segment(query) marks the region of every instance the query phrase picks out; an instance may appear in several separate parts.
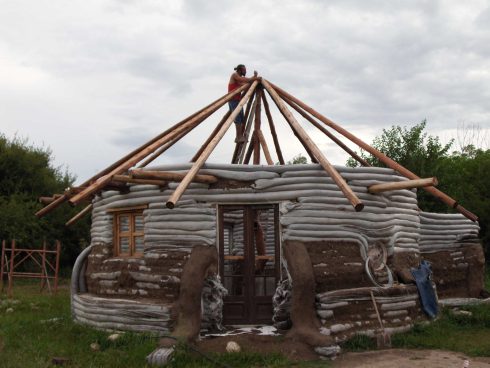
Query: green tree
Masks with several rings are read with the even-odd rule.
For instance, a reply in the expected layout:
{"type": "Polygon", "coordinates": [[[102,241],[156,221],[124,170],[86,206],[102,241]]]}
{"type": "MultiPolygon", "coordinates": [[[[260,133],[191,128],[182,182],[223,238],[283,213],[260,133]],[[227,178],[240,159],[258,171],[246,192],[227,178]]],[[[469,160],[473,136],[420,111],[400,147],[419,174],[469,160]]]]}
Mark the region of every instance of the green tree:
{"type": "Polygon", "coordinates": [[[66,188],[72,185],[75,179],[68,171],[52,166],[52,155],[50,149],[35,147],[24,139],[15,138],[10,140],[0,133],[0,240],[4,239],[8,241],[15,239],[20,246],[28,248],[39,248],[44,239],[51,244],[57,239],[62,242],[62,265],[70,266],[79,252],[89,241],[89,222],[87,218],[69,228],[64,226],[65,222],[81,209],[63,206],[39,220],[33,214],[43,206],[38,201],[39,196],[49,196],[55,193],[60,193],[66,188]]]}
{"type": "Polygon", "coordinates": [[[288,165],[295,164],[307,164],[307,158],[300,153],[300,154],[297,155],[293,157],[293,159],[287,162],[288,165]]]}
{"type": "MultiPolygon", "coordinates": [[[[430,177],[435,176],[439,179],[441,175],[444,159],[448,156],[453,143],[453,140],[446,144],[442,144],[438,137],[430,136],[424,130],[426,127],[426,119],[410,128],[397,126],[393,126],[388,129],[383,129],[382,134],[374,138],[372,146],[385,154],[409,170],[421,177],[430,177]]],[[[440,211],[445,209],[445,205],[441,203],[431,195],[422,190],[418,191],[419,199],[419,204],[422,209],[428,211],[440,211]]],[[[375,157],[363,151],[359,154],[373,166],[383,167],[386,166],[375,157]]],[[[352,167],[359,166],[358,162],[350,157],[346,164],[352,167]]]]}
{"type": "MultiPolygon", "coordinates": [[[[385,154],[419,176],[424,177],[437,176],[439,183],[438,188],[458,201],[463,206],[473,212],[479,217],[480,233],[487,255],[490,260],[490,197],[488,191],[490,180],[490,150],[477,149],[474,145],[468,144],[459,151],[450,153],[453,141],[443,145],[437,137],[431,136],[424,132],[426,122],[425,120],[411,128],[394,126],[388,129],[383,129],[382,134],[373,140],[372,146],[385,154]]],[[[417,191],[419,207],[424,211],[441,212],[455,212],[453,210],[422,189],[417,191]]],[[[378,159],[361,151],[361,156],[374,166],[384,166],[378,159]]],[[[348,159],[347,165],[353,167],[360,165],[354,159],[348,159]]]]}

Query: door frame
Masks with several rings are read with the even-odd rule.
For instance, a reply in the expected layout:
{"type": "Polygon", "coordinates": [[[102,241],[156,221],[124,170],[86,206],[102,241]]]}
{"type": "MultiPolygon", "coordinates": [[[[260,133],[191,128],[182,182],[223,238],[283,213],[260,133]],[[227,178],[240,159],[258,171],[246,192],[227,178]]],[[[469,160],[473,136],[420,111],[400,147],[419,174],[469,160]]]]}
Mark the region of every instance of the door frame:
{"type": "Polygon", "coordinates": [[[244,316],[242,320],[236,319],[228,319],[224,313],[223,318],[224,322],[230,324],[241,324],[272,323],[272,319],[261,319],[256,314],[258,304],[272,304],[272,299],[273,295],[260,296],[256,296],[255,283],[255,260],[256,252],[254,238],[254,211],[264,209],[272,209],[273,216],[274,236],[274,268],[275,286],[280,278],[280,239],[279,216],[279,206],[276,202],[272,204],[218,204],[218,242],[219,264],[219,273],[224,283],[224,232],[226,227],[224,225],[224,212],[231,210],[243,210],[244,262],[243,260],[244,269],[243,280],[244,292],[244,296],[224,296],[224,304],[243,303],[244,316]]]}

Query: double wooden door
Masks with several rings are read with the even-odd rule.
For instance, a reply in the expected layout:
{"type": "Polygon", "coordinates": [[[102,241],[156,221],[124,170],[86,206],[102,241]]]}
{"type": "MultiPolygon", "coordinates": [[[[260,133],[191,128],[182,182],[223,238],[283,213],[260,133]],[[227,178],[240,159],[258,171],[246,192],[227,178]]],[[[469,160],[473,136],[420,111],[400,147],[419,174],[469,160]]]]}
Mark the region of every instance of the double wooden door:
{"type": "Polygon", "coordinates": [[[220,273],[224,286],[228,290],[228,294],[224,299],[223,315],[225,324],[242,324],[271,323],[272,313],[272,300],[279,277],[280,264],[279,259],[279,234],[278,205],[247,205],[245,206],[219,206],[219,233],[220,273]]]}

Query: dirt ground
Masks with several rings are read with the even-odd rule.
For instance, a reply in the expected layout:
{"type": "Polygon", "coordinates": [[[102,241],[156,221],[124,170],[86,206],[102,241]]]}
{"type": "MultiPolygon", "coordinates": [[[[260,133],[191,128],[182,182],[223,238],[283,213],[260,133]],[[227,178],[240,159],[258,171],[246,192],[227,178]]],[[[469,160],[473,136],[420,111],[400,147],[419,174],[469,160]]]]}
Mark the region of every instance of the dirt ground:
{"type": "Polygon", "coordinates": [[[349,368],[353,367],[368,368],[372,367],[381,368],[392,368],[394,367],[401,368],[463,368],[465,359],[469,361],[469,368],[490,368],[490,358],[469,358],[461,353],[436,350],[417,350],[395,349],[389,350],[385,350],[356,353],[348,353],[340,355],[331,365],[335,368],[349,368]]]}
{"type": "Polygon", "coordinates": [[[277,352],[282,354],[291,360],[317,360],[318,356],[307,344],[286,339],[282,336],[263,336],[252,334],[242,334],[240,335],[214,337],[209,337],[198,342],[197,346],[200,351],[207,352],[217,352],[222,353],[226,352],[226,346],[229,341],[233,341],[239,344],[243,352],[255,352],[264,354],[277,352]]]}
{"type": "MultiPolygon", "coordinates": [[[[468,368],[490,368],[490,358],[470,358],[463,353],[435,350],[390,349],[356,353],[343,353],[330,363],[333,368],[351,368],[355,367],[366,368],[374,367],[381,368],[463,368],[465,360],[469,361],[468,368]]],[[[318,360],[319,356],[305,343],[292,341],[281,336],[264,336],[252,334],[242,334],[229,336],[209,337],[198,342],[198,349],[204,352],[225,352],[226,345],[230,340],[238,343],[243,351],[250,352],[257,352],[265,354],[275,352],[280,353],[292,360],[318,360]]]]}

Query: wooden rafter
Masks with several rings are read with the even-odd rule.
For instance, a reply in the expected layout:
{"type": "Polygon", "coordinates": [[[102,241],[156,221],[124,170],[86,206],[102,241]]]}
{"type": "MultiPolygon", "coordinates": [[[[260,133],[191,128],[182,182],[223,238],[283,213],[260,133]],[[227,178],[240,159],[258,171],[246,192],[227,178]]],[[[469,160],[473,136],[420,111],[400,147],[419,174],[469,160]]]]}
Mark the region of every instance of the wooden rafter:
{"type": "Polygon", "coordinates": [[[279,142],[275,128],[275,127],[266,97],[264,93],[262,93],[262,99],[267,118],[269,125],[270,131],[273,138],[273,140],[277,156],[280,164],[284,166],[285,163],[279,143],[279,142]]]}
{"type": "Polygon", "coordinates": [[[253,164],[256,165],[260,164],[260,147],[261,147],[259,138],[258,133],[260,131],[261,123],[261,100],[260,95],[264,92],[260,89],[258,89],[256,95],[257,103],[255,107],[254,133],[257,139],[254,140],[254,143],[253,164]]]}
{"type": "Polygon", "coordinates": [[[260,144],[264,153],[264,156],[268,165],[272,165],[274,164],[264,136],[261,130],[259,129],[257,132],[257,137],[260,144]]]}
{"type": "Polygon", "coordinates": [[[173,208],[175,204],[180,198],[200,169],[231,125],[243,106],[250,98],[259,82],[255,80],[250,87],[247,92],[234,110],[230,115],[215,137],[211,141],[200,156],[192,166],[183,179],[169,198],[166,204],[167,208],[173,208]]]}
{"type": "Polygon", "coordinates": [[[250,99],[248,105],[250,104],[250,100],[254,99],[250,111],[245,120],[246,124],[244,131],[245,142],[236,142],[235,150],[232,159],[232,164],[243,163],[243,157],[250,135],[251,127],[254,120],[255,112],[255,107],[257,103],[256,92],[255,92],[250,99]]]}
{"type": "Polygon", "coordinates": [[[341,141],[321,125],[314,119],[303,110],[296,104],[286,97],[282,97],[288,104],[307,120],[311,123],[346,152],[363,166],[368,167],[372,166],[368,162],[358,155],[341,141]]]}
{"type": "MultiPolygon", "coordinates": [[[[378,184],[369,187],[367,192],[376,193],[391,190],[421,187],[449,206],[454,208],[472,221],[477,221],[478,217],[458,204],[456,200],[434,187],[437,183],[435,178],[422,179],[396,162],[282,89],[265,80],[255,80],[221,97],[195,113],[189,116],[112,164],[79,186],[49,197],[41,197],[40,202],[48,204],[35,214],[39,217],[44,216],[65,202],[75,205],[91,198],[102,189],[111,189],[126,192],[130,189],[127,183],[166,186],[168,181],[181,182],[167,202],[167,207],[172,208],[182,195],[191,182],[215,183],[218,179],[207,175],[198,175],[199,170],[232,124],[234,119],[246,104],[244,137],[250,137],[250,142],[237,142],[231,163],[249,163],[253,154],[253,164],[260,164],[261,149],[268,164],[272,165],[273,161],[261,127],[261,112],[263,103],[279,164],[285,164],[274,123],[263,87],[268,91],[272,99],[313,162],[319,163],[335,182],[357,211],[362,210],[363,204],[311,139],[287,107],[285,102],[363,166],[370,166],[368,162],[347,146],[326,127],[330,128],[371,154],[386,165],[411,180],[401,182],[378,184]],[[192,159],[193,164],[190,170],[185,173],[171,173],[133,170],[129,176],[127,171],[139,164],[143,168],[167,150],[235,96],[243,91],[244,95],[236,109],[227,112],[192,159]],[[254,123],[253,133],[249,131],[254,123]]],[[[88,206],[66,223],[69,225],[91,210],[88,206]]]]}
{"type": "Polygon", "coordinates": [[[292,114],[287,108],[277,93],[267,81],[263,79],[262,83],[278,107],[291,125],[293,126],[297,133],[315,156],[323,168],[329,175],[352,205],[356,211],[361,211],[365,206],[342,177],[326,158],[318,147],[314,143],[307,134],[306,132],[296,120],[292,114]]]}
{"type": "Polygon", "coordinates": [[[94,205],[90,204],[83,209],[83,210],[78,213],[68,221],[66,222],[65,226],[70,226],[82,218],[86,215],[92,210],[93,206],[94,205]]]}
{"type": "MultiPolygon", "coordinates": [[[[90,186],[98,180],[98,179],[112,171],[155,142],[168,135],[175,129],[185,124],[190,120],[195,118],[198,115],[209,109],[224,98],[231,98],[242,91],[240,87],[239,89],[232,91],[214,101],[208,105],[194,113],[150,140],[141,146],[137,148],[89,179],[79,186],[83,188],[90,186]]],[[[71,194],[64,193],[64,194],[34,214],[39,218],[42,217],[49,213],[68,200],[71,196],[71,194]]],[[[249,88],[245,84],[244,89],[249,88]]]]}
{"type": "Polygon", "coordinates": [[[404,189],[421,188],[421,187],[434,186],[438,184],[437,178],[433,177],[429,178],[419,179],[414,180],[410,180],[395,182],[389,182],[377,184],[372,185],[368,187],[368,192],[374,194],[388,191],[404,189]]]}
{"type": "MultiPolygon", "coordinates": [[[[287,107],[285,110],[280,107],[279,107],[278,103],[275,98],[272,97],[270,90],[266,88],[269,94],[281,113],[293,132],[296,137],[302,145],[305,150],[310,158],[310,159],[312,163],[318,163],[318,159],[317,159],[307,143],[305,142],[304,137],[298,130],[299,123],[295,125],[291,123],[291,118],[289,117],[294,116],[287,109],[287,107]],[[288,114],[284,112],[287,110],[288,114]]],[[[294,121],[296,121],[295,118],[294,121]]]]}
{"type": "MultiPolygon", "coordinates": [[[[170,181],[174,182],[178,182],[184,179],[187,173],[170,172],[147,170],[135,169],[130,172],[130,176],[135,178],[144,179],[152,179],[170,181]]],[[[217,182],[218,178],[212,175],[206,175],[198,174],[194,176],[192,181],[200,183],[212,184],[217,182]]]]}
{"type": "MultiPolygon", "coordinates": [[[[374,156],[390,168],[398,172],[402,175],[410,179],[421,179],[417,175],[396,162],[381,152],[355,136],[331,120],[327,118],[298,99],[288,93],[279,87],[272,85],[279,95],[290,100],[331,128],[374,156]]],[[[436,188],[432,186],[422,188],[426,191],[430,193],[449,206],[457,210],[470,220],[477,221],[478,217],[460,205],[452,198],[436,188]]]]}
{"type": "Polygon", "coordinates": [[[231,111],[227,111],[223,117],[214,129],[212,133],[210,135],[205,142],[196,153],[191,160],[191,162],[195,162],[197,159],[202,153],[205,148],[209,143],[215,136],[221,128],[231,113],[231,111]]]}
{"type": "Polygon", "coordinates": [[[191,126],[202,117],[208,115],[209,113],[217,110],[225,104],[237,93],[239,93],[249,87],[248,85],[244,85],[226,95],[217,102],[207,109],[198,114],[184,124],[178,127],[172,132],[158,140],[139,152],[127,161],[121,164],[105,175],[96,180],[97,181],[86,188],[80,193],[69,199],[70,204],[75,205],[88,196],[95,193],[104,187],[110,181],[112,176],[126,171],[137,163],[156,150],[161,146],[180,134],[181,132],[186,130],[190,126],[191,126]]]}

